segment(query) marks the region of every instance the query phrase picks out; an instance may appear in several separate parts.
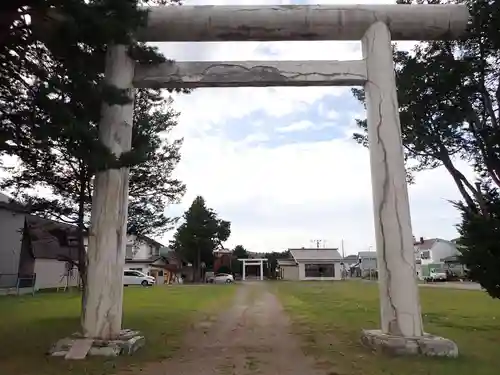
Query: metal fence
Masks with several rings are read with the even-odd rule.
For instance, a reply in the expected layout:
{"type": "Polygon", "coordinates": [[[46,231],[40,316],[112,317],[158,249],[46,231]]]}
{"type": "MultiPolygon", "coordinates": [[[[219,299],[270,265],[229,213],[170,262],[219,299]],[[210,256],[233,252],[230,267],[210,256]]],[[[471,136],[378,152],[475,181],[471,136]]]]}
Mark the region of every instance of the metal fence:
{"type": "Polygon", "coordinates": [[[36,274],[27,275],[11,274],[0,274],[0,294],[16,294],[16,295],[28,293],[34,294],[35,292],[36,274]]]}

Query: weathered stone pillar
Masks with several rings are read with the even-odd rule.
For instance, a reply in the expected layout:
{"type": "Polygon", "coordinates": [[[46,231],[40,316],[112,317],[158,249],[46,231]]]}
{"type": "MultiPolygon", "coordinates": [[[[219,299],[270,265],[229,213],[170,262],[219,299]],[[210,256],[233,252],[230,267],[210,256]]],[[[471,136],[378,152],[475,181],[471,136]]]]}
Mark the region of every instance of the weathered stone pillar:
{"type": "Polygon", "coordinates": [[[404,163],[392,52],[390,32],[384,23],[378,21],[368,29],[362,40],[363,55],[367,68],[367,81],[365,85],[373,197],[376,241],[380,291],[382,331],[389,334],[408,336],[421,336],[423,332],[418,291],[416,282],[413,243],[405,167],[404,163]]]}
{"type": "MultiPolygon", "coordinates": [[[[106,170],[97,174],[94,183],[94,187],[88,248],[88,275],[86,292],[87,300],[84,307],[83,332],[86,337],[104,339],[117,338],[120,333],[122,322],[123,276],[125,258],[128,194],[128,168],[106,170]]],[[[128,47],[124,45],[110,46],[106,57],[105,82],[120,89],[126,89],[132,102],[122,105],[113,105],[103,104],[101,121],[99,125],[99,136],[103,143],[117,156],[131,148],[134,91],[132,84],[134,73],[134,62],[128,55],[128,47]]]]}
{"type": "Polygon", "coordinates": [[[374,212],[375,231],[377,251],[379,288],[381,311],[381,330],[364,331],[362,339],[365,344],[378,349],[389,350],[395,353],[453,356],[458,355],[458,349],[452,341],[430,335],[424,334],[421,315],[418,288],[416,277],[412,230],[402,144],[390,32],[385,23],[375,22],[366,32],[362,40],[363,56],[366,62],[367,78],[365,85],[374,212]]]}

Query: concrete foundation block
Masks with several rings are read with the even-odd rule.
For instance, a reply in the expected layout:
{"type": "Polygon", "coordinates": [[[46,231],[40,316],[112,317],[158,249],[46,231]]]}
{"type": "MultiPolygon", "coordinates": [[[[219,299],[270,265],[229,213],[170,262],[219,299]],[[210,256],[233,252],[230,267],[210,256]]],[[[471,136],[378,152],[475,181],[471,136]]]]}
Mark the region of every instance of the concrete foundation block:
{"type": "Polygon", "coordinates": [[[442,337],[426,334],[420,337],[405,337],[389,335],[384,333],[380,330],[362,330],[361,341],[363,345],[373,350],[386,353],[393,355],[418,355],[440,357],[449,357],[454,358],[458,357],[459,353],[457,345],[452,341],[442,337]]]}
{"type": "MultiPolygon", "coordinates": [[[[114,357],[122,355],[131,355],[144,346],[146,342],[145,337],[138,331],[128,329],[124,329],[116,339],[112,340],[102,340],[94,339],[90,348],[87,354],[89,356],[99,356],[114,357]]],[[[77,341],[83,338],[80,334],[74,334],[70,337],[64,338],[55,343],[49,350],[48,355],[55,357],[65,357],[66,355],[77,341]]]]}

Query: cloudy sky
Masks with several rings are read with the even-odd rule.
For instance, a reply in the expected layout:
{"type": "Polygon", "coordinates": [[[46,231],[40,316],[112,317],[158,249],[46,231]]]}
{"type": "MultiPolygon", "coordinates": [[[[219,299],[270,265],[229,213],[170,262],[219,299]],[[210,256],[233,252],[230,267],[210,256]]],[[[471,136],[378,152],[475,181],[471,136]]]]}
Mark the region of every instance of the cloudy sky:
{"type": "MultiPolygon", "coordinates": [[[[169,214],[180,216],[189,206],[196,195],[203,195],[209,206],[217,211],[221,218],[231,221],[233,230],[226,247],[242,244],[251,251],[282,251],[289,247],[312,246],[311,240],[324,240],[327,247],[339,247],[343,238],[346,254],[374,248],[374,235],[368,150],[353,141],[352,134],[356,129],[354,119],[364,117],[364,109],[352,96],[349,88],[310,87],[306,88],[278,88],[198,89],[188,95],[174,95],[174,106],[180,113],[179,124],[171,136],[184,138],[182,159],[175,174],[187,184],[187,192],[181,204],[169,208],[169,214]]],[[[247,60],[346,60],[361,58],[360,42],[279,42],[267,43],[246,42],[242,43],[160,43],[159,47],[166,57],[178,60],[230,61],[247,60]]],[[[420,172],[416,177],[416,183],[409,188],[413,231],[416,237],[437,237],[451,239],[457,236],[455,225],[459,219],[457,211],[447,201],[460,199],[455,185],[445,169],[420,172]]],[[[239,4],[372,3],[394,3],[389,0],[314,0],[310,1],[248,0],[185,0],[184,4],[239,4]]],[[[170,232],[157,239],[167,243],[174,233],[170,232]]],[[[398,43],[399,48],[410,49],[413,42],[398,43]]],[[[458,164],[464,173],[469,174],[463,165],[458,164]]]]}
{"type": "MultiPolygon", "coordinates": [[[[181,113],[179,124],[173,135],[185,137],[181,162],[176,173],[187,185],[187,192],[181,205],[170,208],[172,214],[182,214],[196,195],[203,195],[210,207],[232,223],[232,233],[227,247],[242,244],[252,251],[280,251],[290,247],[310,246],[313,239],[325,240],[327,246],[338,247],[343,238],[347,254],[374,247],[374,235],[368,150],[352,141],[352,133],[356,130],[354,118],[364,116],[364,109],[352,96],[349,88],[311,88],[279,88],[199,89],[188,95],[176,96],[174,105],[181,113]]],[[[166,57],[181,60],[344,60],[361,58],[360,42],[285,42],[263,43],[246,42],[242,43],[164,43],[159,46],[166,57]]],[[[414,236],[450,238],[456,237],[455,225],[458,221],[458,213],[447,201],[459,198],[456,188],[446,171],[440,169],[418,174],[414,185],[409,188],[414,236]]],[[[185,4],[302,4],[308,1],[248,1],[186,0],[185,4]]],[[[347,3],[351,1],[316,0],[311,3],[347,3]]],[[[370,0],[363,3],[393,3],[389,1],[370,0]]],[[[171,238],[170,233],[163,237],[164,242],[171,238]]],[[[410,48],[412,44],[407,42],[403,47],[410,48]]]]}

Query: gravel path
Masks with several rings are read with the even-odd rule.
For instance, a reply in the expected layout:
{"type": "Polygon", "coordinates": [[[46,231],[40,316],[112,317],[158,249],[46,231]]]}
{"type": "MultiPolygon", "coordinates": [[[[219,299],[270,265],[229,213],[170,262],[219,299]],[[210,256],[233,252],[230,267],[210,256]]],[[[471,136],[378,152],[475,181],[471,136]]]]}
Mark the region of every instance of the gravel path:
{"type": "Polygon", "coordinates": [[[305,356],[301,349],[299,340],[290,333],[290,322],[277,298],[267,290],[266,283],[244,283],[239,287],[232,307],[219,316],[216,321],[200,321],[193,330],[187,334],[184,346],[172,359],[145,367],[141,373],[151,375],[252,375],[256,374],[275,375],[326,375],[327,373],[315,367],[314,360],[305,356]]]}

